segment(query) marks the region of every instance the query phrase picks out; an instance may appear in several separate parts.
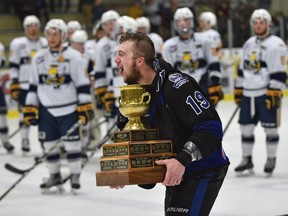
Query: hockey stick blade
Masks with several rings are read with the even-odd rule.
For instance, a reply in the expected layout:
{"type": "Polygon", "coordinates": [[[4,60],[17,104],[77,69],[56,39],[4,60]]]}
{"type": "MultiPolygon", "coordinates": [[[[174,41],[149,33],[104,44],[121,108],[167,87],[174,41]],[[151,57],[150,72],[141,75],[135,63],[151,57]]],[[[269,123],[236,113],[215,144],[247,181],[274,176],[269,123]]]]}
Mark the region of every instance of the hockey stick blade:
{"type": "Polygon", "coordinates": [[[31,170],[29,169],[23,170],[19,169],[8,163],[6,163],[5,166],[6,169],[14,173],[21,174],[23,175],[24,174],[29,171],[31,170]]]}

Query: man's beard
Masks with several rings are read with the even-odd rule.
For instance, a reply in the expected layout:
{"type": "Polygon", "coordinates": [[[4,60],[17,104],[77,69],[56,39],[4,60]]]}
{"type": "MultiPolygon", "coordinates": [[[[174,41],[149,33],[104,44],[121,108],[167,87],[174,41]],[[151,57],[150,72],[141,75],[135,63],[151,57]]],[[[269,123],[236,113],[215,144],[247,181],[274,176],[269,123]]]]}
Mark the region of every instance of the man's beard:
{"type": "Polygon", "coordinates": [[[260,32],[256,32],[258,33],[256,35],[261,38],[266,37],[268,34],[268,30],[267,29],[260,32]]]}
{"type": "Polygon", "coordinates": [[[139,70],[137,69],[135,61],[134,62],[131,69],[132,73],[128,76],[126,78],[124,81],[126,82],[124,83],[130,84],[134,84],[138,83],[138,82],[142,76],[139,70]]]}

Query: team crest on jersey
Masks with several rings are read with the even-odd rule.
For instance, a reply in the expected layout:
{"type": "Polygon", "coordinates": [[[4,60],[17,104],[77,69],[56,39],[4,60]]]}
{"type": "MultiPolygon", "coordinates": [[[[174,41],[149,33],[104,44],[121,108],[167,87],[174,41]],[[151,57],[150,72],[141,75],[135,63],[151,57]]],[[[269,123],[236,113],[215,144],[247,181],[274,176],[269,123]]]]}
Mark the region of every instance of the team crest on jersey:
{"type": "Polygon", "coordinates": [[[46,80],[45,79],[45,84],[49,85],[53,85],[55,87],[53,88],[58,88],[63,84],[65,80],[65,76],[63,75],[59,75],[58,70],[58,66],[56,65],[50,65],[50,69],[48,71],[48,76],[46,80]]]}
{"type": "Polygon", "coordinates": [[[249,60],[246,60],[244,63],[244,68],[249,70],[253,70],[255,72],[253,73],[258,73],[261,69],[261,62],[257,59],[259,59],[259,53],[255,52],[257,51],[252,51],[252,52],[249,57],[249,60]]]}
{"type": "Polygon", "coordinates": [[[190,52],[184,52],[182,58],[180,69],[183,70],[190,70],[188,71],[193,72],[197,69],[198,69],[199,65],[199,61],[193,61],[192,57],[190,52]]]}
{"type": "Polygon", "coordinates": [[[29,55],[31,59],[32,58],[35,56],[35,55],[37,51],[38,50],[31,50],[29,55]]]}
{"type": "Polygon", "coordinates": [[[174,83],[173,86],[173,87],[178,89],[179,88],[184,84],[188,82],[189,80],[185,77],[184,77],[179,73],[175,73],[170,75],[169,74],[168,78],[170,81],[174,83]]]}

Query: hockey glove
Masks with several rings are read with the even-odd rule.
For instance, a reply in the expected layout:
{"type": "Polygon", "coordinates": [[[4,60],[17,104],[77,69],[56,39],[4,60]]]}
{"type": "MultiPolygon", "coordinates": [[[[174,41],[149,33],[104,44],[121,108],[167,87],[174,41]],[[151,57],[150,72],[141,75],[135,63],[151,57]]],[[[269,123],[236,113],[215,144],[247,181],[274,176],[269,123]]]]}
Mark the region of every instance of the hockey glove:
{"type": "Polygon", "coordinates": [[[209,98],[212,103],[214,107],[216,106],[218,102],[224,98],[224,95],[222,90],[222,86],[220,85],[213,85],[209,87],[208,88],[208,94],[209,98]]]}
{"type": "Polygon", "coordinates": [[[272,89],[268,88],[266,92],[266,96],[265,100],[267,109],[275,108],[279,108],[281,104],[281,99],[283,95],[281,90],[277,89],[272,89]]]}
{"type": "Polygon", "coordinates": [[[81,119],[83,125],[85,125],[91,120],[94,118],[94,114],[93,105],[92,103],[87,103],[83,104],[79,104],[77,107],[77,111],[79,118],[80,119],[81,119]]]}
{"type": "Polygon", "coordinates": [[[104,100],[105,98],[105,107],[107,112],[110,113],[114,113],[116,108],[115,104],[115,100],[114,93],[112,92],[107,92],[105,95],[104,100]]]}
{"type": "Polygon", "coordinates": [[[234,100],[236,104],[237,105],[239,106],[240,105],[243,94],[243,88],[241,87],[235,87],[234,90],[234,100]]]}
{"type": "Polygon", "coordinates": [[[24,117],[24,124],[27,125],[37,125],[38,123],[38,107],[31,105],[27,106],[24,106],[22,109],[22,110],[24,117]]]}
{"type": "Polygon", "coordinates": [[[103,106],[104,104],[105,106],[105,95],[107,91],[107,86],[102,86],[104,87],[100,87],[94,90],[94,93],[96,101],[96,105],[98,109],[102,108],[103,106]]]}
{"type": "Polygon", "coordinates": [[[11,94],[10,92],[12,99],[14,99],[15,101],[19,101],[20,95],[20,85],[18,79],[13,79],[11,84],[10,85],[10,90],[11,94]]]}

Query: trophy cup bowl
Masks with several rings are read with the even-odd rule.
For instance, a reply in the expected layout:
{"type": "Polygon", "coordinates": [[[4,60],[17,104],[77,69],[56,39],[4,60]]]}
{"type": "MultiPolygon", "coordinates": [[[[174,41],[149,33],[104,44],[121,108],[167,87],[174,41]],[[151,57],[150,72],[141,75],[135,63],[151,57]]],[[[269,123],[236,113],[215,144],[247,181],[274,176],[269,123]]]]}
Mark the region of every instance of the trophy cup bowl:
{"type": "Polygon", "coordinates": [[[123,115],[129,119],[129,120],[125,127],[124,126],[124,130],[139,130],[147,128],[147,126],[141,121],[141,117],[147,114],[149,111],[150,106],[149,105],[151,99],[151,95],[150,94],[147,90],[148,85],[133,84],[133,85],[122,86],[118,87],[120,88],[120,96],[118,99],[119,105],[119,109],[122,115],[123,115]]]}

